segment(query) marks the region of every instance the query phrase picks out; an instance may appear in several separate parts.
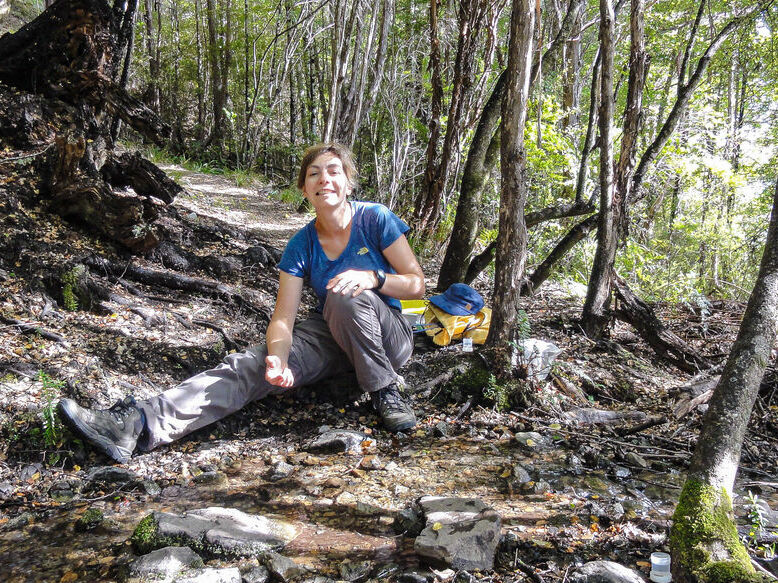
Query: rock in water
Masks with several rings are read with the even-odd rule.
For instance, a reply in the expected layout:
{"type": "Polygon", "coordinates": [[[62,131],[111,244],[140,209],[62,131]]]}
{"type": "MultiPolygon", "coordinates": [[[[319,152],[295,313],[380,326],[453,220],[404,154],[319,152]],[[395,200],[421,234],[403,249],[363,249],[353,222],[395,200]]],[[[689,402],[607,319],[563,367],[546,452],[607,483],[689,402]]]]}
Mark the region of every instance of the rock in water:
{"type": "Polygon", "coordinates": [[[593,561],[583,565],[570,579],[573,583],[646,583],[644,578],[637,572],[617,563],[609,561],[593,561]]]}
{"type": "Polygon", "coordinates": [[[270,552],[265,555],[266,565],[275,578],[285,583],[303,575],[306,571],[305,567],[298,564],[289,558],[274,552],[270,552]]]}
{"type": "Polygon", "coordinates": [[[369,437],[360,432],[345,430],[332,430],[324,432],[306,445],[305,449],[310,452],[327,453],[347,452],[352,453],[361,453],[361,443],[369,437]]]}
{"type": "Polygon", "coordinates": [[[143,519],[136,528],[131,539],[136,550],[141,553],[167,546],[173,542],[186,545],[196,551],[210,556],[247,557],[282,548],[297,536],[297,529],[288,523],[258,515],[251,515],[235,509],[212,507],[192,511],[179,515],[162,512],[154,512],[143,519]]]}
{"type": "Polygon", "coordinates": [[[148,576],[165,576],[172,575],[188,568],[198,568],[203,566],[203,562],[200,556],[187,547],[166,547],[149,553],[139,558],[130,565],[130,573],[141,577],[148,576]]]}
{"type": "Polygon", "coordinates": [[[414,543],[415,552],[430,563],[460,570],[489,570],[493,568],[496,549],[500,539],[501,521],[499,515],[481,500],[463,498],[425,497],[418,501],[425,515],[426,526],[414,543]]]}

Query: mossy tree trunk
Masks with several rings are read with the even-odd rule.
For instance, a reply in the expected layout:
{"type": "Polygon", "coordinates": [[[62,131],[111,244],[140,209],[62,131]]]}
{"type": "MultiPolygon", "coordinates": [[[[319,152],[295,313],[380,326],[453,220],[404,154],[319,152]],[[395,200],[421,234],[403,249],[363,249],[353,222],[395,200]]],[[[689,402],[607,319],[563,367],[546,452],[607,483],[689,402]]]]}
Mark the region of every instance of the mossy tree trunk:
{"type": "Polygon", "coordinates": [[[753,571],[747,552],[739,540],[732,513],[731,497],[747,425],[778,330],[778,182],[776,182],[771,220],[758,277],[744,314],[739,333],[712,398],[690,466],[689,474],[674,515],[670,541],[673,557],[673,575],[676,582],[758,581],[762,579],[753,571]]]}

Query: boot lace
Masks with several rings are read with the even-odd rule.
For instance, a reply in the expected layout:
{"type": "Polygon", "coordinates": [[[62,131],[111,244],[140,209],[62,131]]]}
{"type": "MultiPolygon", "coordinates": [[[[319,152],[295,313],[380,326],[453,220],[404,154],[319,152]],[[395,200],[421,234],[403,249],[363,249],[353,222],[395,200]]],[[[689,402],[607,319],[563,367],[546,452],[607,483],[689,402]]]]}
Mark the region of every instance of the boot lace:
{"type": "Polygon", "coordinates": [[[106,413],[110,415],[114,420],[120,423],[124,421],[137,408],[136,405],[135,399],[131,397],[128,397],[123,400],[117,401],[113,406],[106,410],[106,413]]]}
{"type": "Polygon", "coordinates": [[[380,404],[389,411],[398,412],[404,412],[407,406],[403,400],[398,390],[393,386],[381,390],[378,399],[380,404]]]}

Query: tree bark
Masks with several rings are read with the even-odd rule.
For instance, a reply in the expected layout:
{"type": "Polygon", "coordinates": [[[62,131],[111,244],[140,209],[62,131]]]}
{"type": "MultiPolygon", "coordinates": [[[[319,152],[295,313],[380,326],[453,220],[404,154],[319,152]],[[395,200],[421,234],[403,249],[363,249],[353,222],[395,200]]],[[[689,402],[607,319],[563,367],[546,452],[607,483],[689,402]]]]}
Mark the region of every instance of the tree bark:
{"type": "Polygon", "coordinates": [[[583,310],[583,328],[587,335],[597,338],[608,321],[607,311],[610,299],[610,286],[606,283],[610,276],[612,262],[609,258],[609,250],[616,247],[616,231],[614,223],[613,196],[614,180],[612,131],[613,110],[614,14],[612,0],[600,0],[600,30],[599,34],[601,62],[600,81],[600,103],[598,119],[600,148],[600,205],[598,219],[598,244],[587,291],[587,295],[583,310]]]}
{"type": "Polygon", "coordinates": [[[518,301],[525,268],[527,239],[524,211],[528,189],[526,173],[526,153],[524,147],[524,127],[526,122],[532,63],[532,45],[535,17],[531,0],[514,0],[512,5],[506,92],[502,107],[501,144],[501,169],[502,179],[498,238],[497,247],[492,322],[487,342],[496,349],[499,360],[505,362],[508,354],[508,341],[513,340],[518,307],[518,301]]]}
{"type": "Polygon", "coordinates": [[[143,17],[145,28],[146,42],[146,46],[149,65],[149,84],[145,93],[144,101],[151,110],[158,114],[160,113],[160,92],[159,81],[161,77],[160,72],[161,68],[160,55],[159,32],[158,27],[154,24],[155,14],[159,18],[160,5],[158,1],[144,0],[144,8],[143,17]]]}
{"type": "Polygon", "coordinates": [[[619,159],[615,169],[613,192],[611,226],[602,236],[598,232],[598,245],[591,276],[583,317],[584,330],[592,337],[601,337],[609,320],[607,313],[610,301],[614,265],[618,240],[626,235],[627,207],[642,116],[642,96],[646,78],[648,63],[648,57],[645,51],[644,27],[643,20],[645,7],[643,0],[632,0],[630,16],[630,72],[619,159]]]}
{"type": "Polygon", "coordinates": [[[432,90],[428,128],[429,133],[425,156],[426,163],[422,187],[415,201],[413,222],[417,232],[423,239],[428,233],[427,225],[432,214],[433,203],[431,190],[435,187],[438,174],[438,144],[441,133],[441,119],[443,99],[443,84],[441,76],[440,51],[440,44],[438,38],[438,8],[439,0],[431,0],[429,11],[430,56],[429,63],[432,90]]]}
{"type": "Polygon", "coordinates": [[[225,82],[228,71],[222,71],[223,63],[220,57],[222,50],[231,51],[229,47],[220,48],[218,15],[213,0],[206,0],[206,12],[208,35],[208,55],[211,77],[212,103],[213,122],[210,135],[206,143],[211,146],[221,155],[223,149],[225,134],[225,109],[227,102],[227,88],[225,82]]]}
{"type": "Polygon", "coordinates": [[[747,581],[754,578],[748,555],[740,542],[734,522],[731,503],[733,488],[747,426],[778,331],[778,180],[775,187],[771,220],[758,276],[745,311],[738,335],[711,400],[690,465],[689,473],[674,514],[670,540],[673,556],[673,578],[679,582],[696,581],[726,568],[738,567],[740,572],[729,580],[747,581]]]}

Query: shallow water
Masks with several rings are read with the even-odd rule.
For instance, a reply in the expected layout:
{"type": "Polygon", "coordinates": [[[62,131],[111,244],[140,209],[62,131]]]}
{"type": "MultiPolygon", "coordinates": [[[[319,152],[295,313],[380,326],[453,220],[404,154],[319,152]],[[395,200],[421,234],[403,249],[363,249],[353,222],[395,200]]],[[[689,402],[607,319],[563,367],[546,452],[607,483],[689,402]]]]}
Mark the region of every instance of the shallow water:
{"type": "MultiPolygon", "coordinates": [[[[663,547],[668,522],[683,481],[682,474],[632,470],[619,465],[596,470],[570,466],[563,450],[527,454],[508,440],[494,444],[484,440],[464,438],[445,439],[421,438],[370,454],[377,458],[369,470],[360,469],[365,457],[342,454],[310,456],[296,463],[293,475],[278,482],[267,481],[267,460],[247,458],[218,485],[201,485],[186,478],[153,496],[139,491],[73,505],[64,504],[40,511],[31,505],[32,518],[28,524],[0,533],[0,559],[4,581],[119,581],[123,568],[135,558],[128,540],[138,521],[153,510],[180,513],[196,508],[223,506],[286,520],[299,526],[300,534],[283,553],[320,572],[332,574],[343,559],[362,559],[411,567],[416,565],[411,539],[396,535],[391,527],[395,513],[423,495],[479,497],[495,508],[503,518],[503,530],[522,541],[527,563],[577,556],[588,561],[599,553],[604,559],[617,550],[615,560],[634,568],[641,568],[651,551],[663,547]],[[74,523],[89,506],[103,511],[107,520],[93,532],[75,532],[74,523]],[[517,462],[528,469],[534,478],[530,485],[514,489],[504,476],[517,462]]],[[[774,490],[760,495],[773,508],[778,507],[778,494],[774,490]]]]}

